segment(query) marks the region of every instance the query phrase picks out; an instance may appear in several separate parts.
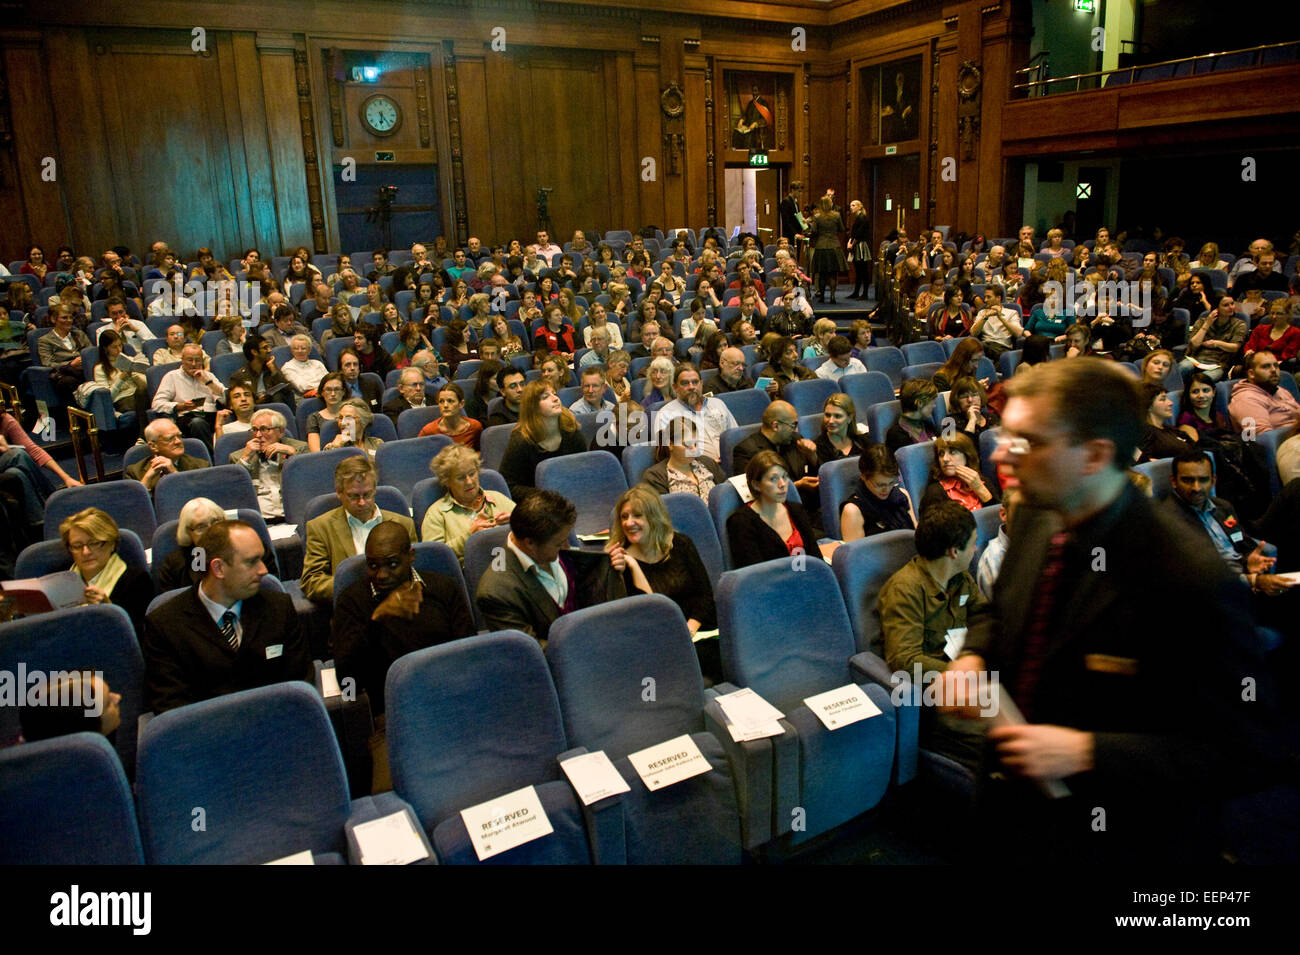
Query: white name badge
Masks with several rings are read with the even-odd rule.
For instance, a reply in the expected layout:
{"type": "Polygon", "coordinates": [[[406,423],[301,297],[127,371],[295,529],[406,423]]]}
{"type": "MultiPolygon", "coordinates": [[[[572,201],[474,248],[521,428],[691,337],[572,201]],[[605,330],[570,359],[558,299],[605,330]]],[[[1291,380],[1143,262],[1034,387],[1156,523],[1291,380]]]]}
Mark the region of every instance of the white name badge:
{"type": "Polygon", "coordinates": [[[1243,532],[1238,531],[1230,535],[1230,540],[1235,543],[1241,542],[1243,539],[1243,532]]]}
{"type": "Polygon", "coordinates": [[[603,750],[570,758],[560,763],[560,766],[577,792],[584,805],[589,805],[600,800],[619,793],[630,792],[630,788],[603,750]]]}
{"type": "Polygon", "coordinates": [[[969,599],[969,594],[964,593],[960,595],[959,602],[959,606],[965,606],[969,599]]]}
{"type": "Polygon", "coordinates": [[[955,660],[963,648],[969,628],[962,627],[948,629],[946,636],[945,653],[951,660],[955,660]]]}
{"type": "Polygon", "coordinates": [[[311,852],[307,850],[302,851],[262,864],[275,866],[284,865],[314,865],[314,860],[311,852]]]}
{"type": "Polygon", "coordinates": [[[530,786],[463,810],[461,814],[479,861],[483,861],[502,852],[550,834],[554,831],[542,806],[534,786],[530,786]]]}
{"type": "Polygon", "coordinates": [[[428,858],[428,851],[405,812],[396,812],[387,816],[357,825],[354,829],[362,865],[404,865],[428,858]]]}
{"type": "Polygon", "coordinates": [[[739,742],[780,735],[784,732],[779,722],[785,715],[749,687],[734,692],[718,696],[717,701],[727,719],[727,728],[734,741],[739,742]]]}
{"type": "Polygon", "coordinates": [[[278,658],[283,654],[283,644],[277,644],[275,645],[271,645],[266,648],[266,659],[270,660],[278,658]]]}
{"type": "Polygon", "coordinates": [[[857,684],[851,684],[806,698],[803,702],[821,721],[828,729],[833,730],[876,716],[881,715],[881,711],[857,684]]]}
{"type": "Polygon", "coordinates": [[[695,776],[711,771],[712,767],[688,734],[628,755],[628,759],[649,790],[658,790],[695,776]]]}

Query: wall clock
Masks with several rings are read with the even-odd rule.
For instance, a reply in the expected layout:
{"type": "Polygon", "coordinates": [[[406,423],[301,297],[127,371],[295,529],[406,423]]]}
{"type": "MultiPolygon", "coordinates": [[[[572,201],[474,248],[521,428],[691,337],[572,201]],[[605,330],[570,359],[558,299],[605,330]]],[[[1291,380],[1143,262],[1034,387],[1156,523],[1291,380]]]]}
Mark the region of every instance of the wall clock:
{"type": "Polygon", "coordinates": [[[375,94],[362,101],[360,112],[362,123],[369,132],[376,136],[384,137],[393,135],[401,126],[403,117],[401,107],[393,98],[385,94],[375,94]]]}

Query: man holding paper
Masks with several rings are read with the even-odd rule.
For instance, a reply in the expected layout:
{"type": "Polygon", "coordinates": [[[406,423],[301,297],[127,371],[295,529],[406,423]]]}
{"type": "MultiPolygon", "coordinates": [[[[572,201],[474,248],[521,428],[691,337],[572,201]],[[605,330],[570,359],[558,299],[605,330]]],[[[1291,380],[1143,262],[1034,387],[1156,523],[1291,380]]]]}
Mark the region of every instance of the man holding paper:
{"type": "Polygon", "coordinates": [[[1143,413],[1135,382],[1109,362],[1087,358],[1039,365],[1012,382],[995,460],[1002,475],[1019,483],[1022,499],[991,605],[972,608],[965,647],[945,673],[942,702],[966,718],[979,710],[955,694],[968,675],[999,674],[1001,685],[1024,713],[1024,723],[1005,722],[989,730],[989,775],[981,787],[982,821],[1000,835],[1010,858],[1113,862],[1214,858],[1220,849],[1215,825],[1226,785],[1253,787],[1267,747],[1263,733],[1270,694],[1261,686],[1257,696],[1242,691],[1264,677],[1258,661],[1244,649],[1255,643],[1246,587],[1207,543],[1131,485],[1126,474],[1139,438],[1143,413]],[[1071,796],[1049,800],[1040,787],[1062,782],[1071,796]]]}

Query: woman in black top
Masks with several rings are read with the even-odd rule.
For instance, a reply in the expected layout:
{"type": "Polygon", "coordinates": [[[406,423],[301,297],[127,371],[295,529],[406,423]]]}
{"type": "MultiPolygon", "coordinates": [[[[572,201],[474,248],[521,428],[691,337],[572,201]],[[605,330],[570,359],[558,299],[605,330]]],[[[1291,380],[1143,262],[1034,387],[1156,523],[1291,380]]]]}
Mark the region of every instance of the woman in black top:
{"type": "Polygon", "coordinates": [[[1187,310],[1193,323],[1202,313],[1216,309],[1221,295],[1214,287],[1208,272],[1201,270],[1192,271],[1187,285],[1173,300],[1171,308],[1181,308],[1187,310]]]}
{"type": "Polygon", "coordinates": [[[855,493],[841,505],[841,536],[845,542],[892,530],[912,530],[916,524],[913,504],[906,490],[899,484],[899,468],[892,451],[883,445],[873,444],[859,458],[860,483],[855,493]]]}
{"type": "Polygon", "coordinates": [[[823,407],[823,424],[822,431],[815,441],[818,460],[818,468],[827,463],[849,457],[861,455],[870,443],[866,435],[859,432],[855,406],[851,398],[842,391],[829,395],[823,407]]]}
{"type": "Polygon", "coordinates": [[[869,220],[864,207],[859,200],[853,200],[850,204],[850,212],[853,216],[848,243],[849,254],[853,264],[855,283],[854,293],[848,297],[854,299],[866,299],[868,295],[872,267],[871,238],[869,220]]]}
{"type": "Polygon", "coordinates": [[[746,480],[754,500],[739,508],[728,517],[726,528],[734,567],[738,568],[766,561],[807,554],[820,556],[816,534],[804,509],[800,504],[786,500],[791,484],[784,460],[774,451],[759,451],[746,468],[746,480]]]}
{"type": "Polygon", "coordinates": [[[903,384],[900,394],[900,416],[886,432],[884,443],[895,453],[899,448],[912,444],[923,443],[936,437],[937,432],[932,421],[933,410],[938,397],[938,391],[931,379],[913,378],[903,384]]]}
{"type": "Polygon", "coordinates": [[[948,403],[950,413],[960,430],[977,442],[980,434],[999,425],[1000,419],[996,412],[987,407],[987,394],[982,384],[973,377],[960,377],[953,383],[948,403]]]}
{"type": "Polygon", "coordinates": [[[464,414],[479,421],[486,426],[488,418],[487,404],[500,393],[496,383],[497,372],[503,367],[502,363],[495,360],[483,360],[476,375],[474,388],[466,400],[464,414]]]}
{"type": "Polygon", "coordinates": [[[1172,424],[1172,403],[1169,399],[1163,384],[1143,383],[1140,387],[1147,416],[1139,443],[1140,456],[1139,462],[1175,456],[1195,445],[1185,434],[1172,424]]]}
{"type": "Polygon", "coordinates": [[[537,465],[550,458],[588,451],[587,445],[574,415],[563,406],[554,388],[545,381],[537,380],[526,384],[521,399],[518,425],[511,435],[501,461],[500,472],[508,485],[512,499],[517,503],[535,490],[535,476],[537,465]]]}
{"type": "Polygon", "coordinates": [[[811,233],[813,241],[812,270],[821,301],[825,304],[829,291],[829,302],[834,304],[839,272],[847,271],[847,262],[839,240],[839,234],[844,228],[840,214],[833,210],[831,197],[827,194],[818,201],[818,209],[813,218],[811,233]]]}

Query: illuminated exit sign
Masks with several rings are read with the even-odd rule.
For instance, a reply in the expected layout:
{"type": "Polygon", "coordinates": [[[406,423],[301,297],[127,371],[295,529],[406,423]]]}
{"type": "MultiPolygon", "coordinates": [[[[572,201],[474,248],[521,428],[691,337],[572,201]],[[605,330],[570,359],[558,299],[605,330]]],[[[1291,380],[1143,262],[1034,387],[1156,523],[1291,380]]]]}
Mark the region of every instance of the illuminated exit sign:
{"type": "Polygon", "coordinates": [[[768,167],[769,164],[768,155],[765,151],[752,151],[749,156],[749,165],[752,167],[768,167]]]}
{"type": "Polygon", "coordinates": [[[1095,8],[1095,0],[1074,0],[1074,8],[1076,12],[1093,13],[1095,8]]]}

